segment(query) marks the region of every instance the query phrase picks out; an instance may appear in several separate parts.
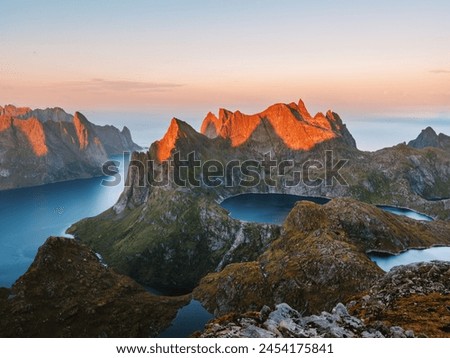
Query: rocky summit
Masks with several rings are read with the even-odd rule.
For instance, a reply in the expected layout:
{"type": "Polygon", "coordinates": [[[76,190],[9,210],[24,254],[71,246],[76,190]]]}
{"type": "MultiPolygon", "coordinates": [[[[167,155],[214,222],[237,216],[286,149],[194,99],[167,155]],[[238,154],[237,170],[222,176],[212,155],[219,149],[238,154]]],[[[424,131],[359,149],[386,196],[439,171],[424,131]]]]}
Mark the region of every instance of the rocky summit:
{"type": "Polygon", "coordinates": [[[233,112],[220,108],[218,117],[209,112],[202,124],[201,132],[210,138],[220,137],[229,140],[232,146],[236,147],[252,141],[262,143],[269,137],[272,141],[282,141],[284,146],[294,150],[308,150],[322,142],[336,138],[342,138],[348,145],[356,147],[356,143],[337,113],[329,111],[325,115],[320,112],[313,117],[309,113],[301,99],[298,103],[282,104],[276,104],[257,114],[251,115],[244,114],[239,111],[233,112]]]}
{"type": "MultiPolygon", "coordinates": [[[[112,208],[94,218],[89,218],[74,224],[68,231],[101,254],[110,265],[146,285],[182,292],[191,291],[208,272],[220,271],[228,265],[244,262],[239,268],[258,279],[248,283],[248,287],[265,283],[260,266],[261,255],[266,255],[269,247],[281,234],[278,226],[242,222],[232,219],[220,205],[221,200],[243,193],[275,193],[332,198],[352,198],[362,203],[410,208],[441,220],[450,220],[450,152],[434,147],[416,148],[403,144],[373,152],[361,152],[339,116],[331,110],[311,117],[303,103],[276,104],[258,114],[248,115],[221,109],[218,115],[207,114],[200,134],[187,123],[174,118],[162,139],[152,144],[146,153],[134,153],[125,188],[118,201],[112,208]],[[239,185],[247,178],[245,171],[232,170],[217,180],[209,181],[195,163],[213,163],[225,169],[231,163],[250,161],[259,162],[260,180],[250,186],[239,185]],[[309,172],[304,163],[313,163],[312,171],[318,180],[300,181],[295,185],[287,185],[287,181],[295,177],[294,169],[301,178],[309,172]],[[265,159],[280,163],[289,161],[293,167],[280,174],[279,168],[261,168],[265,159]],[[177,169],[183,175],[180,182],[173,179],[177,169]],[[272,181],[265,180],[270,173],[272,181]]],[[[332,247],[342,253],[342,263],[347,255],[358,269],[352,271],[345,265],[338,275],[355,279],[348,282],[349,287],[367,288],[371,278],[376,278],[380,272],[367,258],[365,250],[398,252],[414,246],[427,247],[438,244],[447,244],[446,224],[439,220],[430,226],[396,218],[356,202],[337,201],[327,206],[328,213],[311,207],[320,217],[333,214],[336,220],[323,220],[323,225],[307,233],[294,234],[289,240],[303,240],[310,245],[309,260],[315,260],[314,245],[319,242],[323,248],[332,247]],[[339,222],[339,215],[345,215],[353,204],[362,211],[339,222]],[[333,205],[339,206],[334,213],[333,205]],[[332,228],[323,230],[329,224],[332,228]]],[[[331,270],[335,264],[332,258],[325,256],[331,270]]],[[[254,307],[264,305],[263,299],[257,298],[254,307]]],[[[292,289],[297,284],[294,279],[288,283],[292,289]]],[[[281,271],[273,276],[276,282],[281,276],[281,271]]],[[[240,295],[246,291],[238,289],[240,295]]],[[[283,251],[277,251],[283,257],[283,251]]]]}
{"type": "Polygon", "coordinates": [[[33,263],[25,274],[17,280],[11,289],[0,288],[0,337],[154,337],[171,323],[179,308],[190,302],[190,296],[174,297],[153,296],[129,278],[118,274],[106,266],[94,252],[74,240],[65,238],[51,237],[39,250],[33,263]]]}
{"type": "Polygon", "coordinates": [[[77,111],[74,115],[68,114],[60,108],[34,109],[8,105],[0,108],[0,190],[39,185],[61,181],[102,175],[102,165],[110,155],[141,149],[132,140],[130,132],[125,126],[122,131],[112,126],[98,126],[88,121],[86,117],[77,111]]]}

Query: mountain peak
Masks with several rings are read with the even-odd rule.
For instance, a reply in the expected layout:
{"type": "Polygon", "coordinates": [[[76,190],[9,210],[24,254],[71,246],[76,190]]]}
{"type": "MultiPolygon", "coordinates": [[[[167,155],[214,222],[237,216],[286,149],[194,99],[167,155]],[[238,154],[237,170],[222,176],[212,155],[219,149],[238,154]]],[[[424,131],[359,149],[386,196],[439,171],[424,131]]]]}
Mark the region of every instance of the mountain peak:
{"type": "Polygon", "coordinates": [[[428,127],[421,131],[421,132],[417,138],[413,140],[408,143],[408,146],[418,149],[424,148],[427,147],[434,147],[438,148],[440,147],[439,138],[437,134],[434,130],[434,129],[429,126],[428,127]]]}
{"type": "Polygon", "coordinates": [[[298,111],[299,111],[303,118],[311,118],[311,116],[304,103],[302,99],[299,99],[299,101],[297,105],[298,111]]]}
{"type": "Polygon", "coordinates": [[[356,146],[354,140],[343,124],[340,118],[336,113],[328,111],[326,116],[319,112],[313,119],[301,98],[297,104],[293,102],[289,104],[277,103],[269,107],[262,112],[251,115],[244,114],[239,111],[232,112],[221,109],[218,118],[210,112],[206,117],[202,125],[201,132],[210,138],[219,137],[230,140],[233,147],[237,147],[251,140],[253,134],[259,126],[263,126],[267,129],[267,123],[271,126],[276,135],[283,141],[285,146],[294,150],[309,150],[317,144],[327,140],[338,138],[343,138],[349,145],[356,146]]]}
{"type": "Polygon", "coordinates": [[[202,123],[201,129],[201,133],[205,135],[210,138],[218,137],[217,136],[222,126],[223,121],[216,117],[212,112],[208,112],[202,123]]]}
{"type": "Polygon", "coordinates": [[[189,125],[185,122],[174,117],[172,119],[169,127],[163,138],[160,140],[155,142],[156,148],[156,155],[157,159],[161,162],[166,160],[170,158],[172,152],[176,147],[178,140],[182,138],[188,138],[199,134],[189,125]]]}
{"type": "Polygon", "coordinates": [[[5,105],[5,107],[0,106],[0,116],[16,117],[19,116],[24,115],[32,110],[28,107],[17,107],[11,104],[7,104],[9,105],[5,105]]]}

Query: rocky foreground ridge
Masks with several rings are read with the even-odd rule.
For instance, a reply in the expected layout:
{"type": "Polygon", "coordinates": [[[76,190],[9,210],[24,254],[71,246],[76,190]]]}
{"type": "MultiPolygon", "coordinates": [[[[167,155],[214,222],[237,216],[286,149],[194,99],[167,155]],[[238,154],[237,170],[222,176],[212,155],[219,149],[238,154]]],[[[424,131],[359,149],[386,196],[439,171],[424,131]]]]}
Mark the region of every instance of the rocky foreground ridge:
{"type": "MultiPolygon", "coordinates": [[[[156,337],[173,319],[178,309],[190,301],[191,295],[176,297],[153,296],[129,278],[118,274],[104,264],[95,253],[75,240],[52,237],[41,247],[31,267],[10,289],[0,288],[0,337],[156,337]]],[[[261,309],[242,312],[231,311],[207,323],[203,331],[194,333],[193,337],[213,337],[224,338],[247,337],[301,337],[365,337],[370,338],[393,337],[450,337],[450,263],[434,261],[397,267],[385,274],[380,274],[367,289],[334,306],[328,311],[319,311],[315,314],[309,314],[300,308],[295,309],[286,303],[263,305],[261,309]]],[[[278,296],[282,300],[283,293],[279,291],[278,296]]]]}
{"type": "MultiPolygon", "coordinates": [[[[83,220],[73,225],[68,231],[102,254],[110,265],[140,282],[152,286],[182,292],[191,291],[208,272],[220,271],[229,263],[250,262],[248,270],[279,235],[279,227],[241,222],[231,218],[219,203],[226,198],[243,193],[281,193],[332,198],[352,198],[364,203],[407,207],[443,220],[450,219],[450,188],[450,150],[434,147],[416,148],[403,144],[373,152],[360,151],[339,116],[333,112],[311,116],[301,101],[297,103],[277,104],[254,116],[220,109],[218,117],[208,113],[200,134],[187,123],[173,118],[165,137],[151,145],[147,153],[135,153],[132,159],[142,164],[142,168],[130,167],[127,185],[115,206],[96,217],[83,220]],[[344,181],[301,182],[294,186],[287,186],[287,179],[291,179],[293,169],[287,170],[287,176],[279,175],[276,168],[263,170],[262,177],[272,174],[273,183],[261,180],[249,188],[238,183],[246,176],[237,170],[212,184],[205,181],[200,170],[195,170],[190,161],[185,168],[196,181],[180,186],[172,179],[180,159],[186,161],[190,152],[201,163],[213,160],[225,168],[229,162],[252,160],[262,163],[267,157],[278,163],[289,160],[302,176],[307,170],[301,171],[304,163],[315,163],[314,177],[326,179],[326,152],[332,153],[332,167],[340,160],[347,162],[338,170],[344,181]],[[169,165],[167,160],[172,160],[175,165],[169,165]]],[[[447,242],[448,235],[441,236],[422,232],[420,226],[411,224],[408,232],[415,238],[425,234],[419,241],[426,247],[447,242]]],[[[385,249],[394,253],[417,244],[404,235],[401,244],[395,243],[400,229],[394,227],[394,234],[386,236],[385,249]]],[[[359,226],[353,226],[354,236],[359,240],[373,242],[366,249],[378,249],[371,232],[366,232],[363,219],[359,226]]],[[[320,235],[323,241],[338,236],[335,232],[320,235]]],[[[353,241],[332,241],[334,245],[356,245],[353,241]]]]}
{"type": "Polygon", "coordinates": [[[272,338],[276,337],[297,338],[323,337],[328,338],[352,338],[356,337],[371,338],[391,337],[396,338],[431,337],[450,337],[450,263],[436,261],[429,263],[422,263],[396,267],[376,282],[366,294],[362,294],[358,299],[350,301],[346,305],[339,303],[330,311],[307,316],[292,308],[285,303],[281,303],[272,308],[265,306],[258,312],[247,312],[243,314],[231,313],[214,320],[207,324],[204,331],[196,333],[196,337],[235,338],[245,337],[252,338],[272,338]]]}
{"type": "Polygon", "coordinates": [[[59,181],[103,175],[102,170],[102,164],[107,160],[108,156],[141,149],[132,141],[131,134],[128,128],[124,127],[122,131],[112,126],[98,126],[88,121],[86,117],[77,111],[74,115],[67,114],[60,108],[34,109],[9,105],[0,108],[0,190],[45,184],[59,181]]]}
{"type": "Polygon", "coordinates": [[[190,299],[188,296],[176,297],[155,296],[149,293],[131,279],[115,272],[103,264],[95,253],[85,246],[73,240],[65,238],[50,237],[39,250],[33,263],[25,274],[17,280],[11,289],[0,288],[0,337],[154,337],[171,323],[178,309],[188,303],[190,299]]]}

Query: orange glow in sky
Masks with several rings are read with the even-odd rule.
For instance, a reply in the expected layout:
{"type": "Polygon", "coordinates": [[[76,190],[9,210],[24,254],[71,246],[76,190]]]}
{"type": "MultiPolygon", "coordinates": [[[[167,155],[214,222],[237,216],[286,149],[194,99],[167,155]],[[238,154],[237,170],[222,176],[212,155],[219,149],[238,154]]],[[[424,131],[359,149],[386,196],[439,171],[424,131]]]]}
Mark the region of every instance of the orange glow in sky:
{"type": "Polygon", "coordinates": [[[331,1],[193,1],[135,1],[132,6],[123,1],[33,2],[19,0],[2,3],[0,75],[0,103],[34,107],[60,106],[72,110],[156,110],[174,114],[182,110],[204,112],[220,107],[237,108],[250,113],[273,103],[294,100],[300,97],[313,108],[336,108],[347,113],[450,113],[450,26],[448,20],[450,5],[449,1],[381,1],[377,2],[331,1]],[[37,13],[47,14],[45,22],[37,13]]]}

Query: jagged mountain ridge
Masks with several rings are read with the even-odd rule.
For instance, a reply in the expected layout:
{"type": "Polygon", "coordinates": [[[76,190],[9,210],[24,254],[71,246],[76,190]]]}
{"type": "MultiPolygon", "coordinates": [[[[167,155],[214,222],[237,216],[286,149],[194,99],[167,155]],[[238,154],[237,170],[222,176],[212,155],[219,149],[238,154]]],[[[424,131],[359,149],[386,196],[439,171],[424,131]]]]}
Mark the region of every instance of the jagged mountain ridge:
{"type": "Polygon", "coordinates": [[[210,139],[221,139],[227,143],[233,148],[258,146],[263,148],[258,148],[261,152],[265,150],[270,151],[272,147],[279,150],[286,150],[307,151],[321,143],[333,140],[339,140],[352,147],[356,147],[356,143],[338,114],[328,110],[326,116],[319,112],[313,118],[308,112],[301,99],[298,105],[294,103],[286,104],[281,103],[275,104],[260,113],[252,115],[246,115],[239,111],[233,112],[223,109],[219,109],[219,118],[209,111],[203,122],[199,133],[188,124],[176,118],[173,118],[167,131],[163,138],[152,145],[157,159],[161,161],[169,159],[172,153],[178,150],[177,146],[180,141],[201,141],[202,146],[212,145],[217,146],[219,141],[208,141],[201,139],[201,133],[210,139]]]}
{"type": "Polygon", "coordinates": [[[121,153],[141,149],[132,140],[130,132],[125,126],[122,131],[112,126],[98,126],[88,121],[86,117],[78,112],[71,116],[59,107],[33,110],[27,107],[17,107],[9,105],[0,108],[0,190],[37,185],[66,180],[102,175],[101,165],[107,160],[108,156],[121,153]]]}
{"type": "Polygon", "coordinates": [[[260,126],[265,127],[269,124],[272,128],[274,133],[283,141],[284,145],[293,150],[309,150],[319,143],[331,139],[341,137],[350,145],[356,147],[355,141],[338,115],[330,110],[325,115],[319,111],[313,118],[309,113],[301,99],[297,104],[293,102],[288,104],[279,103],[271,106],[262,112],[254,115],[246,115],[239,111],[233,112],[220,108],[218,117],[209,112],[203,122],[201,128],[201,132],[210,138],[222,137],[231,141],[233,147],[239,146],[250,140],[257,140],[255,133],[260,126]]]}

